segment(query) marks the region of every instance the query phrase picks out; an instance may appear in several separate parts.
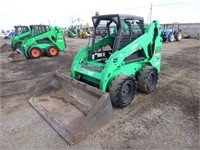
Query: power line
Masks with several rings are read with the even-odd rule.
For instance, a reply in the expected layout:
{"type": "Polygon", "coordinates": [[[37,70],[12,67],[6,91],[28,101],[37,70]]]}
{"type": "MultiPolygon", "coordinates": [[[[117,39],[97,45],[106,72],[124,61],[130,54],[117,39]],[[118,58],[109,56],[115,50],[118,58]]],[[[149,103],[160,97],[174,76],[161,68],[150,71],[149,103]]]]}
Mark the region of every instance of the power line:
{"type": "MultiPolygon", "coordinates": [[[[176,6],[174,5],[183,5],[191,3],[198,1],[200,0],[190,0],[192,1],[177,2],[167,3],[155,4],[151,4],[153,3],[150,4],[154,6],[151,6],[151,11],[152,9],[152,7],[169,6],[168,5],[176,6]]],[[[148,8],[149,6],[150,5],[146,5],[142,6],[125,8],[113,9],[111,10],[113,11],[128,10],[135,9],[148,8]]],[[[88,12],[82,12],[81,14],[78,12],[73,14],[76,15],[91,14],[91,11],[86,11],[88,12]]],[[[104,10],[101,12],[106,11],[110,11],[110,9],[106,9],[108,10],[104,10]]]]}
{"type": "MultiPolygon", "coordinates": [[[[191,1],[179,2],[168,3],[158,4],[153,4],[154,7],[160,6],[171,5],[179,5],[191,3],[198,1],[199,0],[195,0],[191,1]]],[[[146,6],[132,7],[128,8],[114,9],[115,10],[123,10],[136,9],[142,8],[146,8],[150,7],[146,5],[146,6]]],[[[152,6],[152,3],[151,4],[152,6]]]]}
{"type": "Polygon", "coordinates": [[[178,2],[169,3],[157,4],[153,5],[157,7],[158,6],[172,5],[179,5],[191,3],[196,2],[198,0],[194,0],[192,1],[178,2]]]}
{"type": "Polygon", "coordinates": [[[134,7],[128,8],[114,9],[115,10],[124,10],[135,9],[144,8],[148,8],[150,6],[142,6],[138,7],[134,7]]]}

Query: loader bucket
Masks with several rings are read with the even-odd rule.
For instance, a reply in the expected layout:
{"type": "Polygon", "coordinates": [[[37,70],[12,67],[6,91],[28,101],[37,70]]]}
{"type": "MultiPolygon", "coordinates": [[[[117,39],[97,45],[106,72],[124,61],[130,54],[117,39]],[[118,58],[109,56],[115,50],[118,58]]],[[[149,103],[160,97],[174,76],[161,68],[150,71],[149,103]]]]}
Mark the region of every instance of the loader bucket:
{"type": "Polygon", "coordinates": [[[26,58],[23,53],[23,52],[17,49],[15,51],[9,54],[8,58],[9,62],[14,62],[19,61],[26,60],[26,58]]]}
{"type": "Polygon", "coordinates": [[[40,115],[44,117],[51,126],[71,145],[72,145],[80,141],[84,138],[89,134],[102,127],[108,123],[112,118],[112,107],[110,99],[109,94],[101,91],[101,90],[59,73],[54,73],[47,79],[42,83],[40,83],[34,92],[33,96],[28,100],[31,105],[38,111],[40,115]]]}

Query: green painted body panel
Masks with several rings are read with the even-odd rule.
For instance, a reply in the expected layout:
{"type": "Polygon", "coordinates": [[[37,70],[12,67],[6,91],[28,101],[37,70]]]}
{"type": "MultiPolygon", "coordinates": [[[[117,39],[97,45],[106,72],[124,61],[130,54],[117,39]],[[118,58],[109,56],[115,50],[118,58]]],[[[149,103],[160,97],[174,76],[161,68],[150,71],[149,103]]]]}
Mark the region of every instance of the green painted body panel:
{"type": "Polygon", "coordinates": [[[21,43],[27,38],[29,38],[31,33],[30,31],[23,33],[15,36],[12,38],[11,47],[14,51],[15,49],[16,44],[20,42],[21,43]]]}
{"type": "MultiPolygon", "coordinates": [[[[146,28],[145,33],[123,48],[119,50],[112,53],[105,63],[98,62],[97,60],[89,60],[89,52],[91,48],[90,46],[84,48],[79,51],[73,61],[71,69],[71,74],[72,78],[76,78],[78,74],[85,80],[92,83],[97,84],[99,88],[103,91],[107,91],[108,88],[115,77],[122,74],[130,75],[134,75],[141,70],[143,66],[151,66],[155,68],[160,72],[161,64],[162,43],[161,32],[161,27],[158,21],[154,21],[146,28]],[[125,59],[133,53],[141,49],[144,54],[145,58],[144,59],[132,62],[126,62],[125,59]],[[152,56],[150,56],[149,51],[149,45],[151,45],[153,52],[152,56]],[[157,31],[157,36],[154,36],[155,28],[157,31]],[[83,66],[89,66],[89,68],[83,66]]],[[[101,46],[112,45],[113,39],[108,36],[94,43],[93,48],[94,51],[97,51],[101,46]]]]}

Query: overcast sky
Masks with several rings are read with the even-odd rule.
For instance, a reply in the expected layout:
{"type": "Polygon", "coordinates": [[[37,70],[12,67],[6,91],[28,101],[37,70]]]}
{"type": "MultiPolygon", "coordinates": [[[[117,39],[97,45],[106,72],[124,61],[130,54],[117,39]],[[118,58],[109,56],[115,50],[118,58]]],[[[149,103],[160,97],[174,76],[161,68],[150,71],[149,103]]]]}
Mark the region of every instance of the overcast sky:
{"type": "Polygon", "coordinates": [[[77,19],[80,18],[80,22],[84,24],[88,23],[92,26],[91,20],[91,16],[95,14],[96,11],[99,11],[100,15],[113,13],[128,14],[136,15],[144,17],[145,23],[150,20],[149,16],[151,4],[152,2],[152,20],[157,20],[161,23],[171,23],[175,22],[186,23],[200,23],[200,0],[74,0],[70,1],[66,0],[35,0],[31,1],[27,0],[1,0],[0,13],[0,29],[6,29],[11,28],[15,25],[45,24],[57,25],[62,27],[71,25],[73,19],[75,24],[77,19]]]}

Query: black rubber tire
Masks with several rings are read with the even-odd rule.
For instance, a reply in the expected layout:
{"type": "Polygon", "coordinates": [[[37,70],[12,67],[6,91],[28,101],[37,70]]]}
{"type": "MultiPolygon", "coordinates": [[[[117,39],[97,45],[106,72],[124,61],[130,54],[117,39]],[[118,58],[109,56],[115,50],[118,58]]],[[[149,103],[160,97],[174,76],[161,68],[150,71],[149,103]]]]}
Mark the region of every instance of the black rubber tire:
{"type": "Polygon", "coordinates": [[[174,40],[173,35],[171,32],[168,37],[168,41],[171,42],[173,42],[173,38],[174,40]]]}
{"type": "Polygon", "coordinates": [[[47,49],[46,53],[47,51],[48,56],[53,57],[57,56],[59,53],[59,49],[55,46],[51,46],[47,49]],[[54,54],[51,54],[50,49],[52,49],[53,48],[57,50],[56,54],[52,55],[54,54]]]}
{"type": "Polygon", "coordinates": [[[163,42],[167,42],[167,38],[163,38],[163,42]]]}
{"type": "Polygon", "coordinates": [[[137,80],[137,86],[139,91],[147,94],[151,93],[155,90],[158,80],[158,73],[157,69],[154,68],[150,66],[146,66],[144,67],[143,67],[141,71],[138,73],[137,80]]]}
{"type": "Polygon", "coordinates": [[[117,77],[112,81],[112,84],[109,89],[110,96],[112,104],[116,107],[119,108],[124,108],[128,106],[134,98],[134,97],[136,94],[137,89],[137,85],[136,80],[134,76],[121,75],[117,77]]]}
{"type": "Polygon", "coordinates": [[[175,37],[176,41],[180,41],[182,38],[182,33],[179,31],[177,32],[175,37]]]}
{"type": "Polygon", "coordinates": [[[41,57],[42,53],[40,49],[41,48],[35,47],[33,47],[29,49],[28,52],[29,58],[34,59],[41,57]],[[37,49],[40,53],[41,54],[37,56],[37,57],[32,55],[32,51],[34,50],[37,49]]]}

